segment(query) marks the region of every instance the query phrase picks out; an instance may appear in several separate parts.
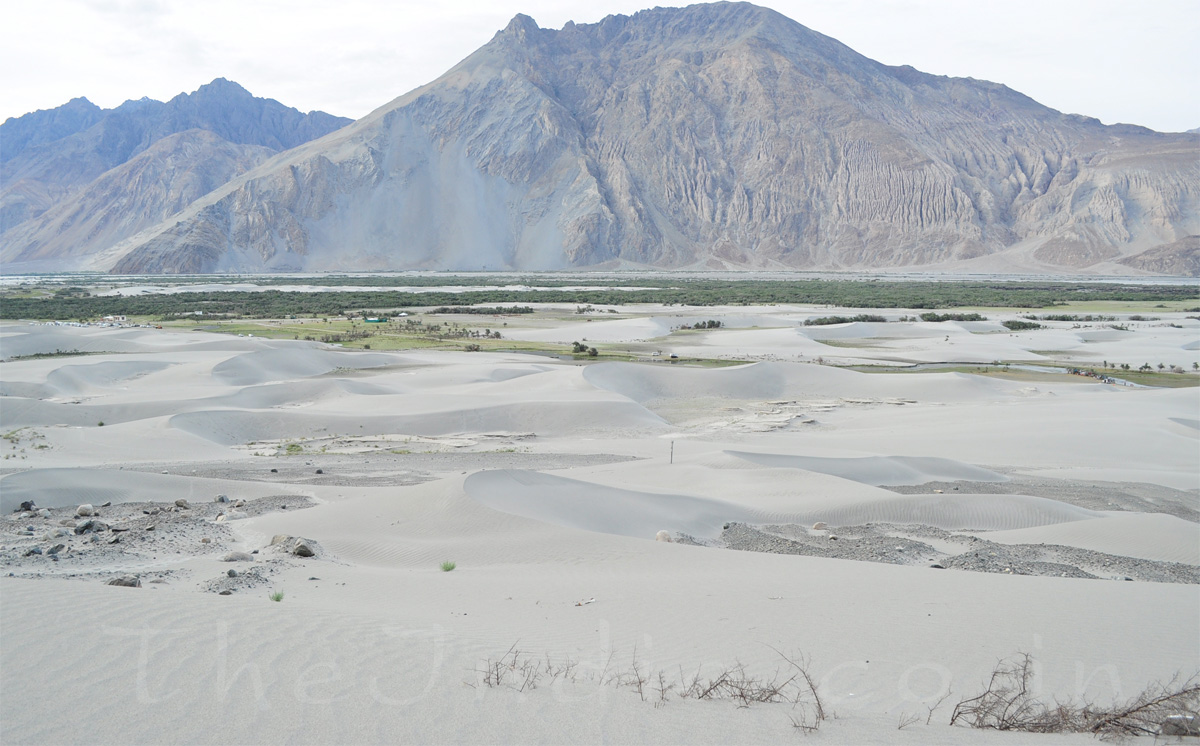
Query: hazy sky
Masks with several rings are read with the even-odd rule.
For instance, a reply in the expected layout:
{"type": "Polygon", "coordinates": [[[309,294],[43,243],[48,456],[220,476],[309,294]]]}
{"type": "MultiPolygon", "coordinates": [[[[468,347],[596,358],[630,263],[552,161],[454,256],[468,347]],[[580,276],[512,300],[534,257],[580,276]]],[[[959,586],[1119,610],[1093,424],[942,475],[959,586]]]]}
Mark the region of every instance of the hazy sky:
{"type": "MultiPolygon", "coordinates": [[[[594,22],[612,13],[629,14],[663,0],[363,0],[1,0],[0,5],[0,120],[36,109],[53,108],[81,94],[104,108],[145,95],[162,101],[222,76],[238,82],[254,93],[306,111],[316,109],[355,118],[436,77],[490,39],[517,12],[529,14],[543,27],[560,28],[567,21],[594,22]]],[[[1171,132],[1200,126],[1200,0],[761,0],[762,4],[886,64],[908,64],[929,73],[980,78],[1001,82],[1059,110],[1098,117],[1106,123],[1129,122],[1171,132]]]]}

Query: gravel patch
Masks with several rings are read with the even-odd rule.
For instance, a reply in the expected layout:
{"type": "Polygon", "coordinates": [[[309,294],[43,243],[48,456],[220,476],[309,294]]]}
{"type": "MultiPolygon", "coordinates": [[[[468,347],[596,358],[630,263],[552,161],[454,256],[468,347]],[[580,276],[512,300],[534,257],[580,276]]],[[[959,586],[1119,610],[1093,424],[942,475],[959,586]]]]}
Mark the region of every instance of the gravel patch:
{"type": "MultiPolygon", "coordinates": [[[[1118,511],[1167,514],[1200,524],[1200,490],[1185,491],[1148,483],[1096,482],[1032,477],[1015,474],[1008,470],[1009,482],[933,482],[912,486],[886,486],[882,488],[900,494],[930,494],[939,491],[946,493],[957,491],[969,494],[1020,494],[1042,497],[1097,511],[1118,511]]],[[[987,467],[1005,473],[1005,468],[987,467]]]]}
{"type": "MultiPolygon", "coordinates": [[[[191,503],[182,499],[176,503],[140,502],[95,506],[89,516],[76,516],[76,507],[19,511],[0,518],[0,569],[11,577],[52,577],[108,580],[125,576],[137,576],[143,584],[183,579],[191,574],[181,566],[195,558],[221,559],[237,544],[236,527],[238,520],[277,511],[302,509],[317,504],[308,496],[283,494],[245,501],[191,503]]],[[[217,591],[255,587],[290,561],[283,552],[267,552],[236,578],[225,576],[203,583],[202,588],[217,591]]]]}
{"type": "Polygon", "coordinates": [[[140,464],[121,465],[124,470],[158,473],[165,471],[171,474],[192,477],[298,485],[315,485],[357,487],[364,486],[407,486],[419,484],[451,474],[488,469],[556,470],[638,460],[631,457],[612,454],[582,454],[532,453],[501,451],[461,451],[418,453],[396,453],[386,450],[355,454],[307,454],[300,456],[261,457],[233,462],[196,462],[140,464]]]}
{"type": "Polygon", "coordinates": [[[736,550],[800,555],[1003,574],[1190,584],[1200,584],[1200,567],[1179,563],[1163,562],[1103,553],[1069,546],[1046,544],[1001,544],[973,535],[953,532],[925,525],[868,524],[817,529],[792,524],[754,526],[738,523],[728,523],[716,541],[703,542],[685,534],[673,538],[678,543],[719,547],[736,550]]]}

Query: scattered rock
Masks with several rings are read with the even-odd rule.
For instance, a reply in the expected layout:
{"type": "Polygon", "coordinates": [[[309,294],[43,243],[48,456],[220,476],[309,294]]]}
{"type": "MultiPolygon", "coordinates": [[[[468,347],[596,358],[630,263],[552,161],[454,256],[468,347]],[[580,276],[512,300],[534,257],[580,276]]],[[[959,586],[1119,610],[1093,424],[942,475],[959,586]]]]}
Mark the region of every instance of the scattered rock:
{"type": "Polygon", "coordinates": [[[15,512],[21,512],[26,511],[33,512],[36,508],[34,501],[23,501],[15,512]]]}
{"type": "Polygon", "coordinates": [[[674,543],[669,532],[665,530],[659,530],[656,535],[655,540],[659,542],[674,543]]]}
{"type": "Polygon", "coordinates": [[[277,468],[273,468],[269,470],[272,473],[278,473],[278,469],[277,468]]]}
{"type": "Polygon", "coordinates": [[[315,472],[317,474],[324,474],[323,469],[318,468],[315,472]]]}
{"type": "Polygon", "coordinates": [[[103,532],[109,530],[109,526],[101,521],[92,519],[82,522],[74,528],[74,533],[78,535],[103,532]]]}
{"type": "Polygon", "coordinates": [[[106,585],[115,586],[141,588],[141,580],[136,576],[123,576],[107,581],[106,585]]]}
{"type": "Polygon", "coordinates": [[[239,562],[243,561],[248,562],[253,562],[254,560],[253,556],[244,552],[238,552],[231,552],[222,557],[222,561],[229,562],[239,562]]]}
{"type": "Polygon", "coordinates": [[[26,551],[22,556],[27,557],[34,555],[41,555],[42,551],[40,547],[33,547],[26,551]]]}
{"type": "Polygon", "coordinates": [[[826,530],[828,527],[826,523],[818,521],[818,522],[814,523],[812,527],[815,530],[826,530]]]}
{"type": "Polygon", "coordinates": [[[234,569],[229,569],[227,572],[227,576],[231,578],[237,577],[238,576],[238,572],[234,569]]]}
{"type": "Polygon", "coordinates": [[[115,535],[106,542],[110,545],[120,543],[121,539],[119,535],[115,535]]]}
{"type": "Polygon", "coordinates": [[[214,500],[214,502],[221,503],[226,503],[230,502],[229,498],[223,494],[218,494],[214,500]]]}
{"type": "Polygon", "coordinates": [[[939,563],[934,563],[930,565],[930,568],[935,569],[946,569],[945,566],[939,563]]]}
{"type": "Polygon", "coordinates": [[[47,554],[51,555],[55,555],[67,547],[65,544],[59,543],[54,546],[48,550],[47,554]]]}
{"type": "Polygon", "coordinates": [[[218,595],[227,596],[232,595],[232,591],[227,589],[227,590],[220,591],[218,595]]]}
{"type": "Polygon", "coordinates": [[[177,499],[174,503],[176,507],[183,509],[190,509],[190,505],[186,499],[177,499]]]}
{"type": "Polygon", "coordinates": [[[314,550],[306,543],[300,540],[296,545],[292,551],[294,555],[302,557],[313,557],[315,554],[314,550]]]}
{"type": "Polygon", "coordinates": [[[100,507],[104,508],[111,507],[112,503],[111,501],[107,501],[100,506],[100,507]]]}
{"type": "Polygon", "coordinates": [[[38,512],[38,516],[42,518],[48,518],[50,515],[50,511],[47,509],[40,509],[38,512]]]}
{"type": "Polygon", "coordinates": [[[151,525],[146,526],[145,530],[148,531],[152,531],[156,530],[156,525],[154,524],[149,524],[151,525]]]}
{"type": "Polygon", "coordinates": [[[271,546],[274,546],[285,543],[291,540],[293,537],[289,535],[283,535],[281,534],[273,536],[273,537],[270,543],[271,546]]]}
{"type": "Polygon", "coordinates": [[[211,543],[211,539],[207,537],[205,537],[200,540],[202,544],[207,544],[211,543]]]}
{"type": "Polygon", "coordinates": [[[94,507],[90,504],[82,504],[78,506],[76,511],[76,515],[81,517],[86,516],[91,516],[94,512],[94,507]]]}

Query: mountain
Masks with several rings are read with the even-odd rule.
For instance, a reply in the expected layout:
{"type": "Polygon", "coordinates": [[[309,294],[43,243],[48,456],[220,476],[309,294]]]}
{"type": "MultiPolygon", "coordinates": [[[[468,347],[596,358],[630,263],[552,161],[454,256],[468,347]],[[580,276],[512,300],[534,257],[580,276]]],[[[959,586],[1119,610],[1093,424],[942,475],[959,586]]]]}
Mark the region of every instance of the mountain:
{"type": "Polygon", "coordinates": [[[1002,85],[882,65],[773,11],[740,2],[652,10],[551,30],[520,14],[487,44],[432,83],[402,96],[349,126],[284,153],[224,184],[177,214],[106,251],[94,267],[132,273],[405,269],[550,269],[564,267],[778,268],[868,268],[909,266],[1125,273],[1186,265],[1187,237],[1200,235],[1200,181],[1195,178],[1197,138],[1060,113],[1002,85]]]}
{"type": "Polygon", "coordinates": [[[55,204],[36,217],[23,222],[4,235],[0,261],[21,261],[30,271],[39,268],[71,268],[80,258],[89,257],[167,218],[236,176],[265,161],[275,152],[265,146],[234,144],[206,130],[192,129],[160,138],[146,149],[55,204]]]}
{"type": "Polygon", "coordinates": [[[51,111],[40,111],[5,121],[0,130],[0,261],[27,261],[48,251],[55,256],[86,255],[108,247],[132,234],[111,230],[119,224],[150,226],[188,204],[175,198],[186,194],[189,202],[277,152],[295,147],[346,125],[351,121],[320,112],[305,114],[269,99],[256,98],[238,84],[218,79],[190,94],[180,94],[166,103],[143,98],[106,111],[81,98],[51,111]],[[109,229],[93,236],[77,230],[64,232],[57,246],[52,229],[65,213],[80,221],[79,204],[106,212],[138,210],[134,215],[93,215],[90,219],[107,221],[109,229]],[[208,137],[192,135],[163,146],[151,157],[167,157],[171,162],[147,169],[146,163],[114,173],[176,134],[199,131],[209,133],[208,137]],[[159,178],[182,178],[182,183],[154,182],[146,177],[152,172],[159,178]],[[156,194],[165,198],[160,206],[151,206],[156,194]],[[198,163],[184,164],[180,158],[198,158],[198,163]],[[137,178],[120,184],[121,174],[137,178]],[[115,197],[105,204],[101,194],[115,197]]]}
{"type": "Polygon", "coordinates": [[[18,118],[11,118],[0,126],[0,163],[6,163],[18,154],[33,146],[65,138],[90,127],[104,117],[104,110],[80,96],[55,109],[37,111],[18,118]]]}

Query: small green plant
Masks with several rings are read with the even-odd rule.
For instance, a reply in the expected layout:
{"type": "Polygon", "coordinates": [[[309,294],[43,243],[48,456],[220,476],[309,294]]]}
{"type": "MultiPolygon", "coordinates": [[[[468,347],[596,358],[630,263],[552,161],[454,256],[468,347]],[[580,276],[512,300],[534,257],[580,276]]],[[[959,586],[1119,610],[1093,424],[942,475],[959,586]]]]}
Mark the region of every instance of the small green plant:
{"type": "Polygon", "coordinates": [[[452,561],[445,561],[441,563],[440,567],[443,572],[448,572],[453,571],[456,567],[456,563],[452,561]]]}
{"type": "Polygon", "coordinates": [[[270,594],[269,595],[270,600],[277,602],[281,602],[284,597],[284,593],[280,591],[277,591],[270,594]]]}
{"type": "Polygon", "coordinates": [[[303,452],[303,446],[297,443],[290,443],[286,445],[285,451],[287,455],[295,455],[299,454],[303,452]]]}
{"type": "Polygon", "coordinates": [[[102,421],[99,421],[97,424],[98,427],[102,427],[106,424],[102,421]]]}

